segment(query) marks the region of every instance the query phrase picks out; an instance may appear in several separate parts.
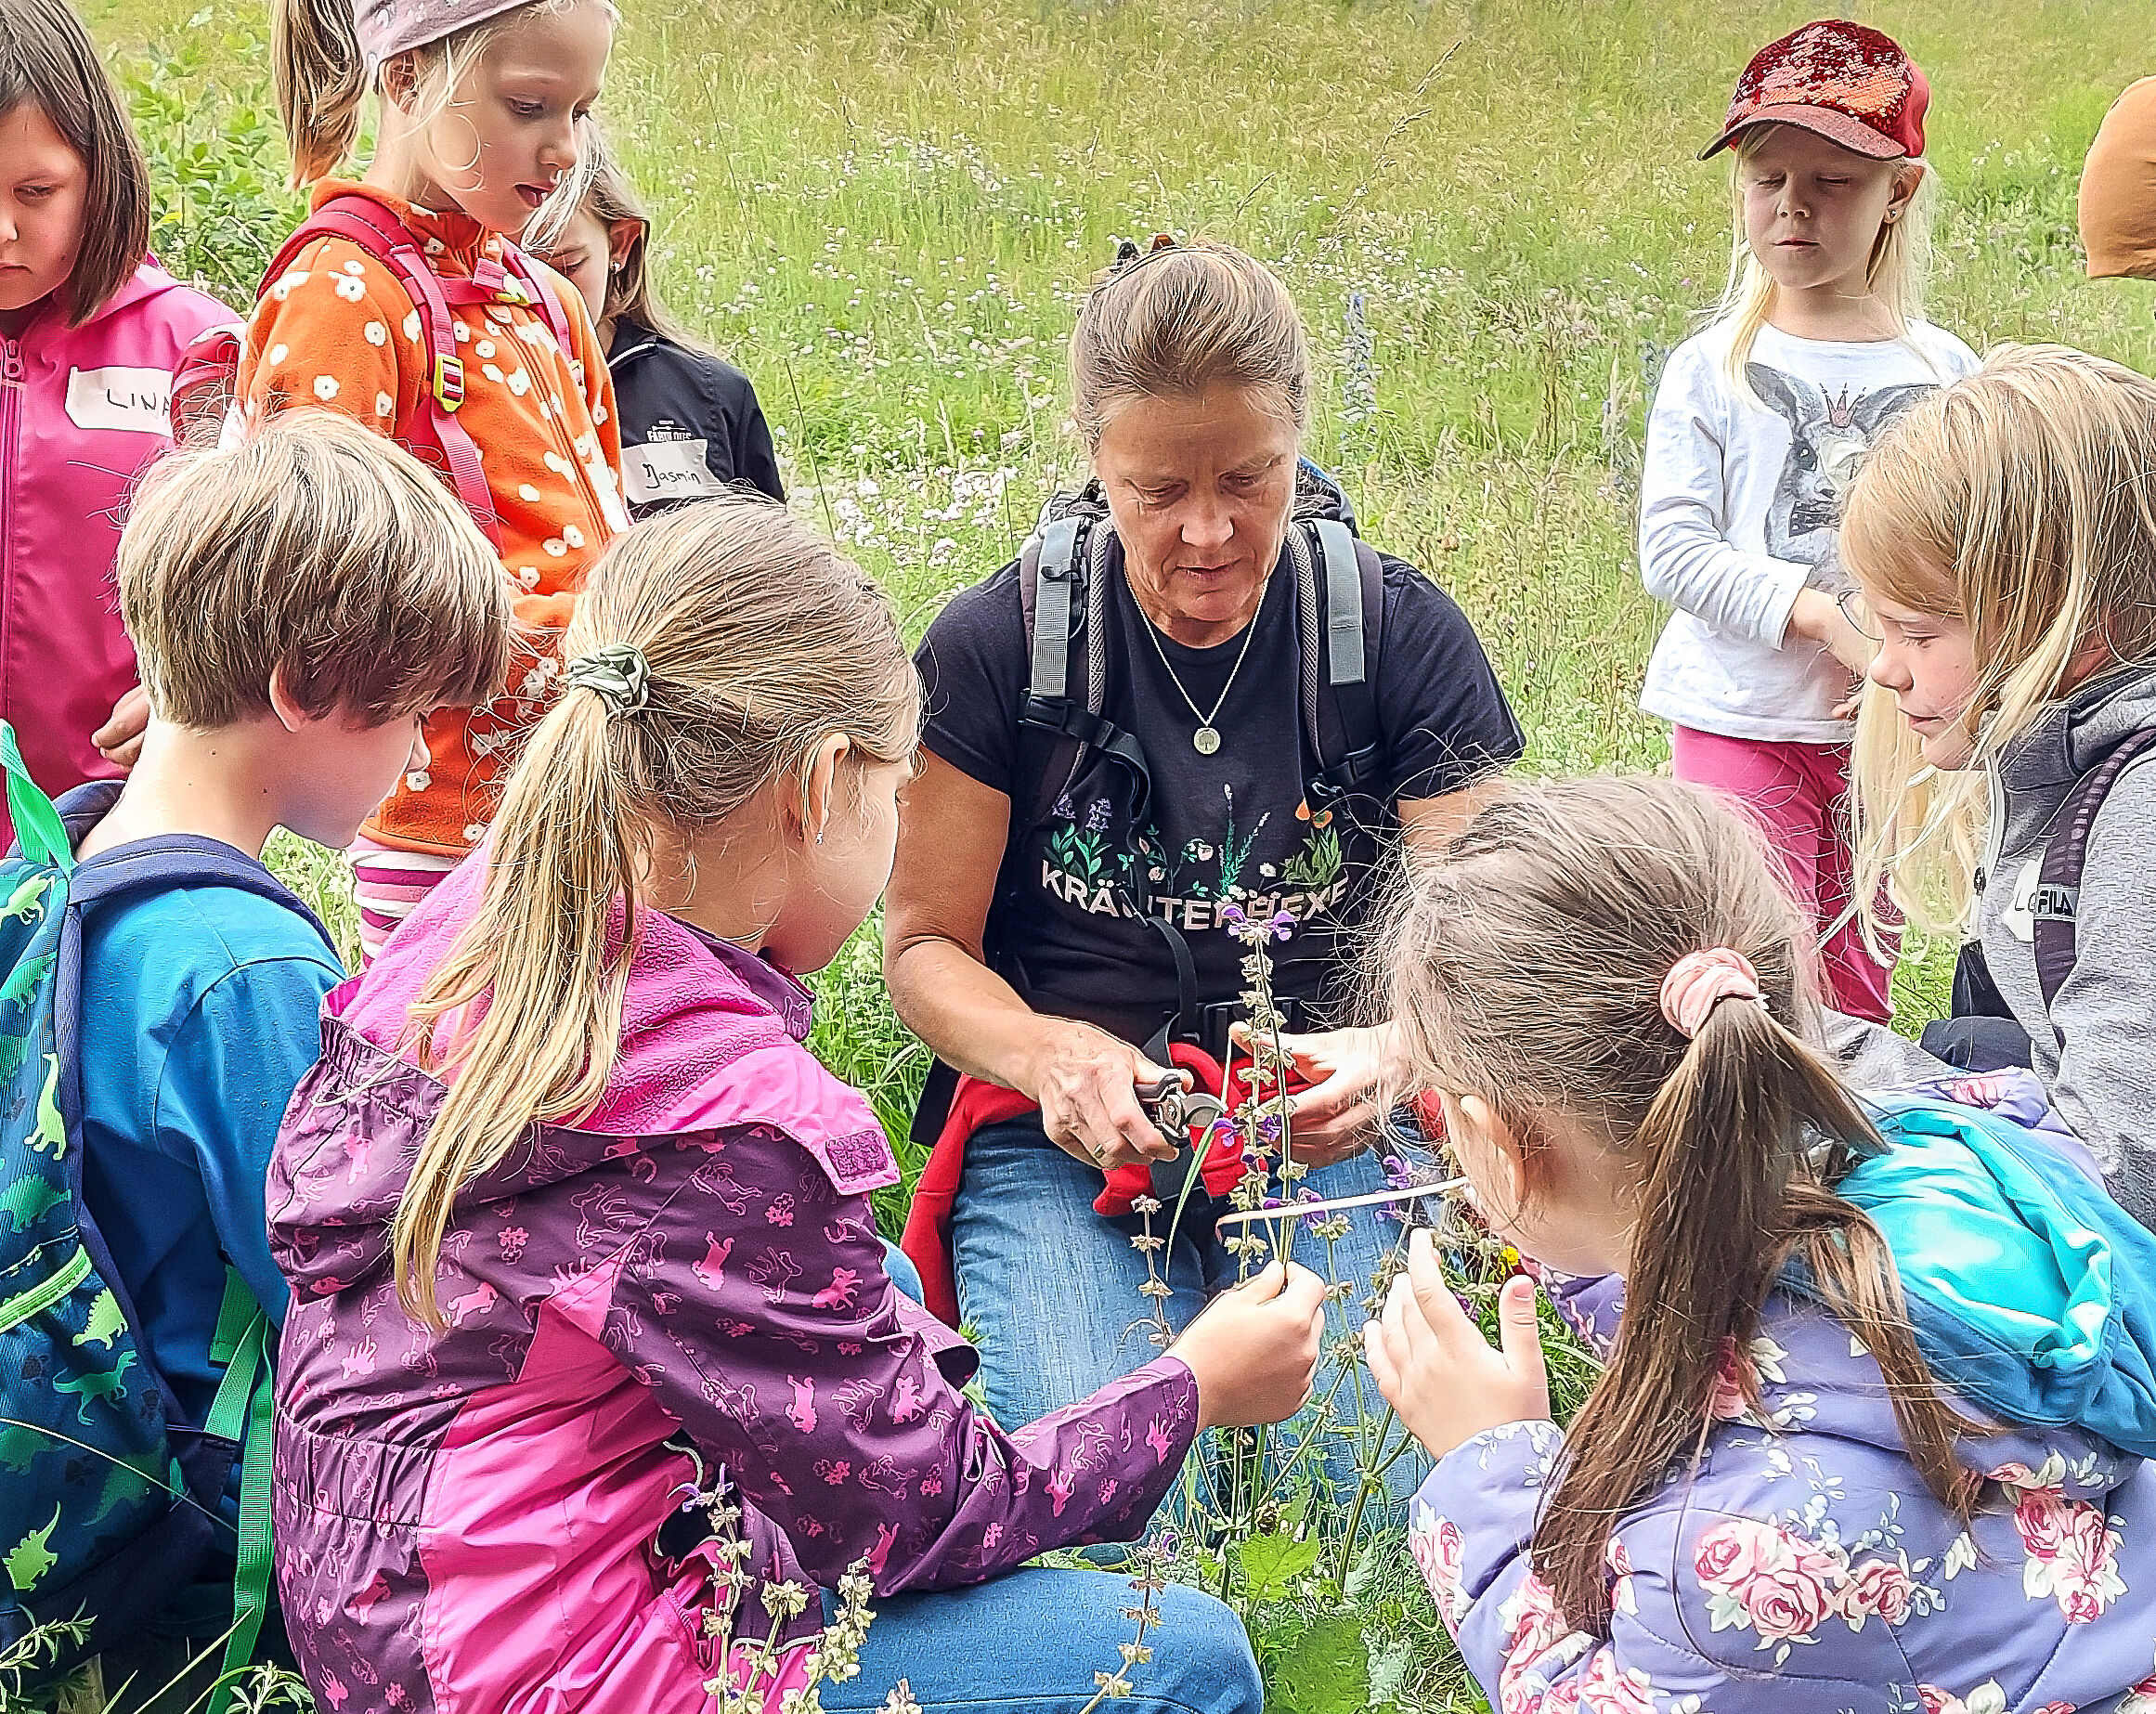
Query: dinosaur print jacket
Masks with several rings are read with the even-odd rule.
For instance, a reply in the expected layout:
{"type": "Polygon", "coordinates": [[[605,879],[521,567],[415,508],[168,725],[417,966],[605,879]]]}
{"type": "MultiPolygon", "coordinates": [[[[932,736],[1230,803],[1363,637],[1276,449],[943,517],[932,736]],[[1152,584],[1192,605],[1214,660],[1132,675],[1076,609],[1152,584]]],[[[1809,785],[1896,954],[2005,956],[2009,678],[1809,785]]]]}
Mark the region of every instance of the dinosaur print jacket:
{"type": "MultiPolygon", "coordinates": [[[[292,1643],[322,1708],[337,1714],[463,1709],[700,1710],[723,1663],[705,1631],[725,1558],[693,1508],[699,1493],[740,1507],[751,1578],[830,1586],[864,1558],[877,1593],[980,1582],[1059,1545],[1136,1536],[1171,1485],[1196,1430],[1196,1383],[1181,1361],[1165,1356],[1070,1409],[1007,1434],[959,1394],[976,1355],[890,1282],[867,1194],[898,1176],[887,1140],[865,1102],[807,1053],[808,991],[774,968],[657,913],[643,916],[625,1008],[622,1054],[604,1100],[580,1128],[540,1127],[456,1200],[437,1277],[447,1329],[435,1335],[399,1308],[390,1265],[390,1222],[418,1146],[445,1094],[407,1045],[406,1010],[479,902],[486,847],[423,903],[372,967],[325,1002],[323,1059],[293,1097],[271,1167],[272,1243],[295,1289],[279,1373],[274,1516],[279,1585],[292,1643]]],[[[817,1626],[814,1603],[784,1631],[799,1652],[817,1626]]],[[[751,1607],[735,1632],[761,1639],[765,1618],[751,1607]]]]}

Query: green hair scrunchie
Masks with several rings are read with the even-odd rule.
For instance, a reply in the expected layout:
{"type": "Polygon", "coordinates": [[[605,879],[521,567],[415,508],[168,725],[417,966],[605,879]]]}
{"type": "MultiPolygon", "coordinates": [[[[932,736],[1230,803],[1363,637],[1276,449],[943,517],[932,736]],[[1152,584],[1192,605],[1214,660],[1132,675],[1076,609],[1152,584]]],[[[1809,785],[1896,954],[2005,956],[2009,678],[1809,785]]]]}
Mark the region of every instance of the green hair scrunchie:
{"type": "Polygon", "coordinates": [[[594,692],[605,706],[610,719],[643,710],[649,701],[650,667],[640,650],[631,644],[613,643],[568,663],[564,675],[565,687],[581,687],[594,692]]]}

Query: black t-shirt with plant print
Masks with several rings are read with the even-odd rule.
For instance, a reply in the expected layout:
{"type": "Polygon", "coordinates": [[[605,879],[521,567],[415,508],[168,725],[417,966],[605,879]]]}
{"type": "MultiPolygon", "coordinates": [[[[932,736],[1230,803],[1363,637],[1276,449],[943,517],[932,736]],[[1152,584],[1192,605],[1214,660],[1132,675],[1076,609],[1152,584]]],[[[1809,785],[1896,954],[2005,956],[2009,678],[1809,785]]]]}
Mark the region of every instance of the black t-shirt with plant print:
{"type": "MultiPolygon", "coordinates": [[[[1140,910],[1182,932],[1196,963],[1201,1003],[1232,1001],[1242,989],[1239,948],[1219,920],[1226,904],[1266,916],[1285,910],[1313,928],[1277,950],[1279,988],[1334,1012],[1344,996],[1337,950],[1367,915],[1398,841],[1397,801],[1444,796],[1518,760],[1524,740],[1477,637],[1454,601],[1411,565],[1384,555],[1382,653],[1372,690],[1391,781],[1382,796],[1314,814],[1304,789],[1318,769],[1303,731],[1293,576],[1283,554],[1251,630],[1208,649],[1189,649],[1151,630],[1121,576],[1111,577],[1103,716],[1139,740],[1152,777],[1148,812],[1134,817],[1130,771],[1091,751],[1044,824],[1026,829],[1040,785],[1012,777],[1021,755],[1018,721],[1031,661],[1016,562],[955,597],[932,624],[916,656],[927,691],[926,747],[972,778],[1013,799],[1013,838],[1025,842],[1013,897],[999,896],[989,918],[989,946],[1020,965],[1025,992],[1041,1009],[1092,1021],[1142,1044],[1178,1005],[1174,953],[1140,910]],[[1227,693],[1214,722],[1223,740],[1215,755],[1200,755],[1191,742],[1199,725],[1162,656],[1201,710],[1227,693]]],[[[1080,648],[1073,647],[1073,682],[1084,676],[1080,648]]]]}

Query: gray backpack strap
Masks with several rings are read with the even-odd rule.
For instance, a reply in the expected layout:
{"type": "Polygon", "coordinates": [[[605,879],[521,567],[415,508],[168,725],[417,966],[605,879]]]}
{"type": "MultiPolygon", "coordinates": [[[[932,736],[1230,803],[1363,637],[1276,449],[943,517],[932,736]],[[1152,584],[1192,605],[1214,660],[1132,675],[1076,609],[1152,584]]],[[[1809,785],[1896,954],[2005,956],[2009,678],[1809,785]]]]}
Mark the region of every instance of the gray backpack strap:
{"type": "Polygon", "coordinates": [[[2074,785],[2056,819],[2040,863],[2039,883],[2032,899],[2034,963],[2046,1016],[2073,969],[2077,958],[2076,918],[2078,897],[2095,822],[2111,788],[2124,773],[2156,750],[2156,728],[2146,728],[2129,734],[2107,758],[2074,785]]]}
{"type": "Polygon", "coordinates": [[[1042,530],[1038,555],[1033,565],[1033,588],[1031,696],[1060,698],[1066,695],[1072,624],[1073,592],[1084,571],[1076,556],[1083,521],[1073,515],[1052,520],[1042,530]]]}
{"type": "Polygon", "coordinates": [[[1320,769],[1309,785],[1312,808],[1382,790],[1385,758],[1369,667],[1373,643],[1382,650],[1383,589],[1382,562],[1345,523],[1329,517],[1300,520],[1303,551],[1294,554],[1299,578],[1309,575],[1321,589],[1298,590],[1306,630],[1303,653],[1305,721],[1320,769]]]}
{"type": "Polygon", "coordinates": [[[1104,519],[1081,513],[1045,521],[1021,551],[1019,565],[1021,605],[1029,633],[1031,681],[1020,701],[1012,794],[1014,825],[1037,826],[1047,819],[1091,749],[1113,756],[1132,769],[1138,782],[1137,808],[1141,812],[1149,792],[1149,770],[1138,741],[1101,717],[1107,674],[1103,626],[1097,616],[1104,611],[1110,587],[1111,537],[1104,519]],[[1076,679],[1072,674],[1071,644],[1083,630],[1087,652],[1076,679]]]}
{"type": "Polygon", "coordinates": [[[1309,522],[1323,559],[1326,603],[1325,627],[1328,682],[1334,686],[1363,682],[1366,678],[1363,591],[1356,540],[1346,525],[1335,519],[1316,519],[1309,522]]]}

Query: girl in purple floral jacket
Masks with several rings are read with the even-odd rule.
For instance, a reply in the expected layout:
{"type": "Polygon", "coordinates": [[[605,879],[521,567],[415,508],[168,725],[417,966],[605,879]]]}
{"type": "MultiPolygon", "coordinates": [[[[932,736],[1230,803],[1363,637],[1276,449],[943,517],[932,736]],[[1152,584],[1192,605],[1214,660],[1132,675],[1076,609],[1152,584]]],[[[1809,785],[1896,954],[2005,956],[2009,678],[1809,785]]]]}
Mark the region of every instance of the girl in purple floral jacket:
{"type": "Polygon", "coordinates": [[[1442,1613],[1499,1714],[2156,1714],[2156,1242],[2105,1195],[2086,1162],[1972,1098],[1849,1094],[1813,1049],[1813,933],[1781,889],[1753,825],[1723,801],[1674,781],[1598,779],[1523,788],[1486,807],[1409,889],[1388,948],[1392,1000],[1422,1085],[1439,1091],[1451,1145],[1493,1229],[1550,1268],[1584,1279],[1622,1276],[1621,1320],[1588,1331],[1609,1365],[1568,1435],[1551,1421],[1531,1286],[1508,1283],[1493,1350],[1448,1289],[1423,1233],[1365,1343],[1380,1388],[1437,1461],[1413,1507],[1411,1542],[1442,1613]]]}
{"type": "MultiPolygon", "coordinates": [[[[1164,1355],[1072,1408],[1007,1433],[960,1396],[975,1356],[890,1281],[867,1195],[899,1175],[870,1108],[806,1051],[811,996],[787,971],[821,967],[865,915],[885,882],[919,717],[917,684],[888,602],[858,571],[762,500],[719,500],[621,536],[596,568],[566,641],[565,695],[531,738],[487,844],[429,898],[366,973],[326,1002],[323,1059],[292,1100],[269,1192],[275,1248],[296,1290],[279,1372],[275,1526],[282,1606],[309,1683],[333,1714],[525,1708],[692,1714],[712,1706],[706,1685],[744,1666],[713,1633],[785,1643],[768,1694],[799,1686],[819,1624],[812,1595],[864,1562],[879,1606],[856,1682],[821,1691],[831,1709],[874,1707],[902,1676],[917,1705],[1080,1709],[1131,1639],[1123,1581],[1086,1571],[1012,1570],[1044,1550],[1139,1533],[1201,1427],[1283,1420],[1302,1404],[1318,1357],[1322,1283],[1302,1269],[1230,1294],[1164,1355]]],[[[1162,1591],[1170,1649],[1132,1669],[1139,1707],[1241,1714],[1261,1705],[1248,1643],[1227,1610],[1189,1590],[1162,1591]]]]}

